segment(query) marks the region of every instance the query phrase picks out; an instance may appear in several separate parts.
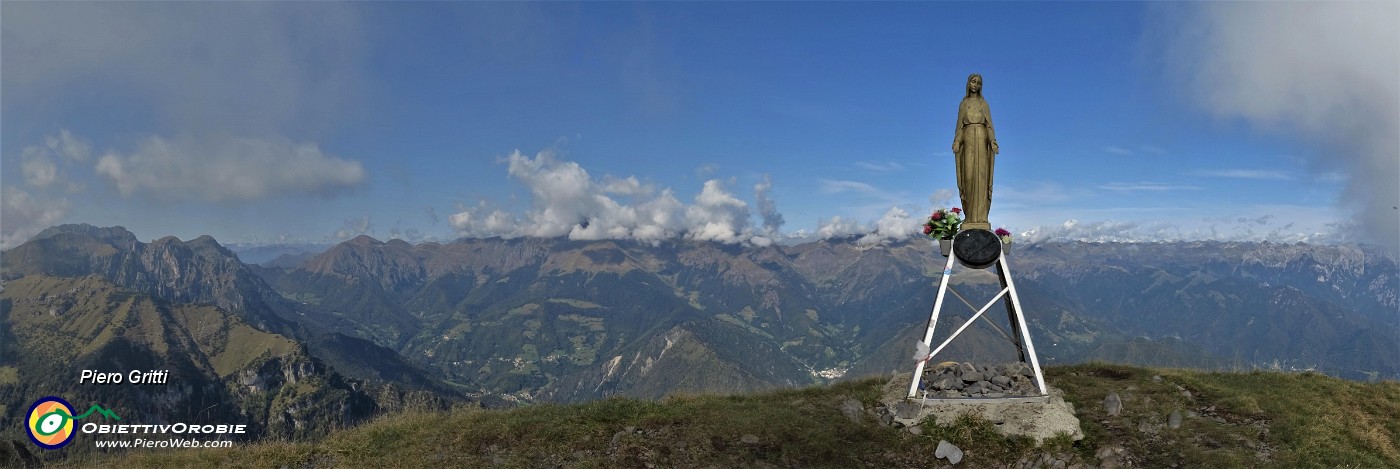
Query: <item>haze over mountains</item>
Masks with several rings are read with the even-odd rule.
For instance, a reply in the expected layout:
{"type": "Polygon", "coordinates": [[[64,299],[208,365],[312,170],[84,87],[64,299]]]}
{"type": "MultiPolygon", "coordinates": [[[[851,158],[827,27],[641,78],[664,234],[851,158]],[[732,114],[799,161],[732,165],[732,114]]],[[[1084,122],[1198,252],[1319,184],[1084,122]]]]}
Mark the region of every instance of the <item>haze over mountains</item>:
{"type": "MultiPolygon", "coordinates": [[[[114,403],[119,409],[168,421],[218,402],[224,418],[260,423],[267,436],[302,437],[388,409],[459,402],[578,401],[616,395],[654,398],[677,392],[740,392],[812,384],[909,368],[912,343],[923,333],[944,259],[920,239],[867,247],[848,239],[759,247],[689,241],[650,243],[533,238],[473,239],[415,245],[360,236],[314,255],[306,251],[253,266],[208,236],[188,241],[167,237],[144,244],[121,228],[61,225],[3,253],[0,384],[6,422],[18,416],[17,403],[59,391],[114,403]],[[169,367],[179,385],[162,394],[134,388],[103,388],[101,397],[67,376],[84,367],[169,367]]],[[[1400,378],[1400,320],[1395,256],[1363,247],[1196,242],[1127,244],[1059,243],[1016,245],[1010,260],[1041,361],[1051,364],[1098,359],[1162,366],[1311,368],[1351,379],[1400,378]]],[[[1010,347],[994,330],[978,324],[942,358],[999,362],[1013,359],[1010,347]]],[[[955,287],[975,302],[994,293],[995,279],[987,272],[959,271],[955,287]]],[[[973,312],[950,298],[938,335],[939,339],[973,312]]]]}

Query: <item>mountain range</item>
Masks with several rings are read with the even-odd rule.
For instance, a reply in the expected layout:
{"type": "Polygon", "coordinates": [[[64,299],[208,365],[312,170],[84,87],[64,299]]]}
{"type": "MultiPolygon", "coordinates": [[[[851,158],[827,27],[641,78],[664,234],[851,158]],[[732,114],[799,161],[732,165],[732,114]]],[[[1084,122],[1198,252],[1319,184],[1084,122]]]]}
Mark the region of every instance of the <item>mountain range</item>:
{"type": "MultiPolygon", "coordinates": [[[[168,236],[145,244],[121,228],[64,224],[2,254],[0,329],[0,417],[10,423],[35,397],[63,392],[112,401],[117,409],[170,421],[214,404],[222,419],[257,422],[268,436],[307,436],[390,409],[468,402],[478,405],[585,401],[613,395],[656,398],[675,393],[746,392],[908,371],[914,341],[923,337],[945,259],[926,241],[915,239],[868,247],[848,238],[761,247],[678,240],[656,243],[525,238],[464,239],[446,243],[382,242],[363,235],[315,254],[294,249],[256,266],[206,235],[186,242],[168,236]],[[183,384],[159,392],[74,385],[76,369],[137,366],[180,368],[183,384]]],[[[1149,243],[1070,243],[1017,244],[1008,259],[1039,355],[1045,364],[1100,360],[1173,367],[1313,369],[1351,379],[1400,378],[1400,322],[1396,255],[1366,247],[1207,242],[1149,243]]],[[[994,327],[979,322],[938,359],[992,362],[1015,360],[1014,350],[994,327]]],[[[999,287],[991,271],[958,269],[951,280],[957,292],[974,303],[993,297],[999,287]]],[[[938,341],[973,312],[950,295],[937,330],[938,341]]]]}

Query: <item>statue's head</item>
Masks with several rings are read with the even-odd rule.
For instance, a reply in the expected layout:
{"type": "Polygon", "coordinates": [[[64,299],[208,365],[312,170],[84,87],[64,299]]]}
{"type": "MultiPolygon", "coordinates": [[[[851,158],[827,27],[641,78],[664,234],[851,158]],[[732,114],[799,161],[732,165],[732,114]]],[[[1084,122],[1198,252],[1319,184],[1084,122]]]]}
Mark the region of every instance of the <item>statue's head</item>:
{"type": "Polygon", "coordinates": [[[966,86],[966,93],[965,97],[970,97],[976,95],[981,96],[982,82],[982,75],[975,73],[969,75],[966,86]]]}

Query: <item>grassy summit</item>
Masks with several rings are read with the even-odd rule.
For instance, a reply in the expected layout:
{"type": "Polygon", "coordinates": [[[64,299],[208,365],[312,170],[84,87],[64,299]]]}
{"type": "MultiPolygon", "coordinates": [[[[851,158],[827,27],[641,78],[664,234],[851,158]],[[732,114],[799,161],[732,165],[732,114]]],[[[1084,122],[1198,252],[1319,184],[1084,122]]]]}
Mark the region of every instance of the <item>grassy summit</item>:
{"type": "Polygon", "coordinates": [[[1218,373],[1091,364],[1048,369],[1048,378],[1075,406],[1087,437],[1081,443],[1058,437],[1037,448],[1026,439],[1000,437],[989,422],[964,417],[952,422],[925,422],[918,434],[881,425],[873,409],[886,382],[876,379],[813,388],[734,396],[675,396],[656,402],[616,398],[575,405],[544,405],[504,411],[460,409],[445,413],[402,413],[341,431],[315,443],[265,442],[223,450],[146,450],[68,462],[74,464],[125,467],[465,467],[502,465],[506,467],[729,467],[752,466],[807,467],[932,467],[944,465],[933,456],[939,440],[948,440],[966,453],[960,467],[1000,467],[1048,458],[1094,467],[1100,463],[1098,456],[1117,451],[1119,461],[1142,467],[1400,467],[1400,383],[1346,381],[1312,373],[1218,373]],[[1123,414],[1110,418],[1101,402],[1112,391],[1123,400],[1123,414]],[[851,398],[865,404],[858,422],[841,413],[841,404],[851,398]],[[1178,429],[1169,425],[1173,410],[1184,416],[1178,429]]]}

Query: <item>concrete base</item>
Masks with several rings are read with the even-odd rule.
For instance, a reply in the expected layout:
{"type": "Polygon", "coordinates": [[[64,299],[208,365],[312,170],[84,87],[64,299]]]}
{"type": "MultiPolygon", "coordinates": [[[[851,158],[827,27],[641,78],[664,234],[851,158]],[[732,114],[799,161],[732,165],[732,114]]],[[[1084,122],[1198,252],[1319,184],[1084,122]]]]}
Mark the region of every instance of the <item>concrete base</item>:
{"type": "Polygon", "coordinates": [[[905,373],[895,376],[887,386],[883,400],[886,405],[895,411],[894,420],[906,426],[912,426],[927,422],[945,425],[949,424],[962,414],[972,414],[992,422],[1003,435],[1019,435],[1031,437],[1038,444],[1061,433],[1069,434],[1075,442],[1084,438],[1080,423],[1074,413],[1073,405],[1063,400],[1063,392],[1053,387],[1049,387],[1050,395],[1044,396],[988,399],[905,399],[904,392],[908,387],[912,374],[905,373]]]}

